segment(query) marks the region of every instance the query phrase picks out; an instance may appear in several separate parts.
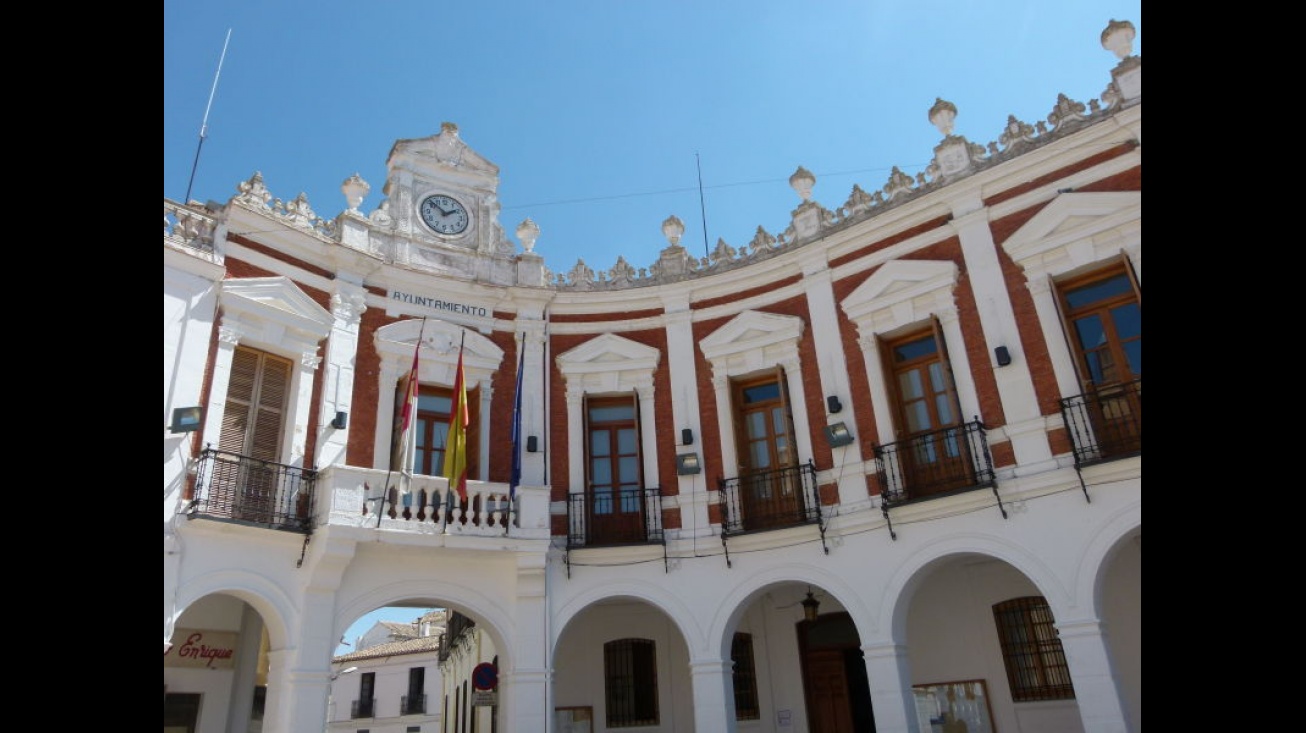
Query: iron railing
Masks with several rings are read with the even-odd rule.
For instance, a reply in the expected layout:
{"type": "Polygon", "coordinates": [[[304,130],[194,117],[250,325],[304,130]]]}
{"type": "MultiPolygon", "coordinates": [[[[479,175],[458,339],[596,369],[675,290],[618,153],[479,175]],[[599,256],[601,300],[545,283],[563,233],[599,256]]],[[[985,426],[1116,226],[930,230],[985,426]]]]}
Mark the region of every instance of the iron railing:
{"type": "Polygon", "coordinates": [[[456,611],[450,611],[447,618],[445,631],[441,638],[438,654],[438,661],[445,662],[456,647],[467,638],[470,638],[470,632],[476,625],[474,620],[456,611]]]}
{"type": "Polygon", "coordinates": [[[368,718],[375,718],[375,697],[371,698],[355,700],[351,701],[351,719],[368,718]]]}
{"type": "Polygon", "coordinates": [[[782,468],[749,473],[737,477],[720,479],[718,496],[723,510],[722,534],[728,535],[790,527],[819,522],[821,518],[815,466],[810,460],[805,464],[799,464],[782,468]]]}
{"type": "Polygon", "coordinates": [[[427,697],[424,693],[420,695],[405,695],[401,697],[401,715],[426,714],[427,697]]]}
{"type": "Polygon", "coordinates": [[[190,516],[232,520],[283,530],[307,533],[312,530],[313,500],[317,471],[283,464],[274,463],[207,447],[195,460],[192,499],[187,511],[190,516]]]}
{"type": "Polygon", "coordinates": [[[1141,454],[1141,378],[1134,381],[1112,385],[1091,387],[1090,391],[1060,400],[1061,412],[1072,447],[1076,466],[1084,466],[1141,454]]]}
{"type": "Polygon", "coordinates": [[[885,507],[997,485],[984,424],[977,419],[971,422],[918,435],[902,441],[873,446],[882,502],[885,507]]]}
{"type": "Polygon", "coordinates": [[[568,549],[629,544],[663,544],[661,488],[625,489],[616,494],[572,494],[568,500],[568,549]]]}

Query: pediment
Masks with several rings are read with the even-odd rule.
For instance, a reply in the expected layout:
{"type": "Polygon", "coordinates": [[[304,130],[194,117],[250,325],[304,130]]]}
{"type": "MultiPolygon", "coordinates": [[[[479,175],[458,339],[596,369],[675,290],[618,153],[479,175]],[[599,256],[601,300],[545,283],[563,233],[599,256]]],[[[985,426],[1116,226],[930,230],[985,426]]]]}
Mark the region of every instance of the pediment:
{"type": "Polygon", "coordinates": [[[773,314],[750,310],[740,314],[700,341],[700,348],[709,359],[714,359],[744,350],[751,350],[788,342],[796,343],[803,333],[803,321],[796,317],[773,314]]]}
{"type": "Polygon", "coordinates": [[[1106,192],[1064,193],[1054,199],[1003,243],[1003,249],[1017,262],[1022,264],[1051,250],[1067,247],[1079,242],[1090,241],[1125,224],[1141,220],[1141,191],[1125,192],[1106,192]]]}
{"type": "Polygon", "coordinates": [[[318,339],[324,338],[329,334],[333,321],[331,313],[318,304],[286,276],[236,279],[223,281],[220,299],[223,310],[227,316],[246,321],[253,319],[272,322],[301,331],[318,339]]]}
{"type": "Polygon", "coordinates": [[[923,296],[945,294],[950,295],[957,281],[959,270],[956,264],[950,261],[894,260],[885,264],[844,299],[841,305],[846,314],[853,320],[858,320],[873,311],[896,308],[923,296]]]}
{"type": "Polygon", "coordinates": [[[407,167],[404,162],[411,163],[412,167],[432,172],[441,170],[462,175],[476,173],[485,178],[496,178],[499,174],[499,167],[475,151],[460,139],[455,126],[451,131],[446,123],[445,129],[439,134],[423,138],[401,139],[394,144],[387,159],[388,168],[407,167]]]}
{"type": "Polygon", "coordinates": [[[406,319],[378,328],[374,336],[376,348],[386,362],[405,366],[411,359],[420,334],[421,344],[420,360],[423,379],[452,384],[452,379],[443,373],[456,367],[460,344],[463,352],[464,367],[470,379],[478,381],[499,368],[504,358],[504,350],[482,334],[453,323],[429,317],[406,319]]]}
{"type": "Polygon", "coordinates": [[[599,371],[622,370],[634,370],[651,371],[657,367],[660,359],[660,352],[656,349],[614,334],[603,334],[592,339],[557,356],[558,367],[566,374],[575,374],[599,371]]]}

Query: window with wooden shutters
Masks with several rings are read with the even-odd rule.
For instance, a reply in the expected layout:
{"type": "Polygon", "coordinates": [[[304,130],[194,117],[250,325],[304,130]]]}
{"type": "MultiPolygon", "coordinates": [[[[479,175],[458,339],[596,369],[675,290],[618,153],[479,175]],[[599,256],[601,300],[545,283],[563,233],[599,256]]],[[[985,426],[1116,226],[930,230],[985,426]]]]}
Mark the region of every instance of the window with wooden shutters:
{"type": "Polygon", "coordinates": [[[284,425],[283,421],[291,378],[291,360],[246,347],[237,346],[233,356],[230,381],[224,409],[219,445],[220,450],[275,463],[280,459],[280,443],[284,425]]]}

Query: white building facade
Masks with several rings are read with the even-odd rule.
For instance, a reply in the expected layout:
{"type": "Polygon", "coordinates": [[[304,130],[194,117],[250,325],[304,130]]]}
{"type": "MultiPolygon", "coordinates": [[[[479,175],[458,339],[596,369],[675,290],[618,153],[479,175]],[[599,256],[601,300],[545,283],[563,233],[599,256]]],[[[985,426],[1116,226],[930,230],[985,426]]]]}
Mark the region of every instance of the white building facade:
{"type": "MultiPolygon", "coordinates": [[[[355,176],[343,182],[347,210],[325,221],[302,199],[276,199],[256,173],[221,208],[165,201],[165,731],[321,733],[334,702],[332,650],[352,621],[381,605],[446,609],[473,622],[484,643],[456,658],[441,683],[440,720],[413,723],[420,732],[612,730],[793,733],[977,731],[1114,733],[1141,730],[1141,58],[1130,55],[1133,26],[1112,20],[1101,41],[1116,57],[1099,100],[1056,100],[1045,124],[1014,119],[986,146],[953,133],[954,105],[939,99],[928,115],[942,135],[928,169],[915,180],[897,170],[871,194],[859,186],[831,209],[812,198],[815,176],[800,167],[789,179],[799,199],[788,228],[697,260],[678,244],[683,227],[674,215],[662,224],[669,245],[647,269],[549,271],[535,247],[540,232],[528,218],[506,235],[499,220],[498,169],[447,123],[436,136],[395,142],[380,204],[362,212],[371,185],[355,176]],[[469,402],[467,500],[452,493],[441,467],[460,356],[469,402]],[[413,434],[397,425],[416,352],[419,386],[413,434]],[[493,665],[492,696],[481,695],[472,671],[483,661],[493,665]]],[[[376,730],[354,717],[348,730],[376,730]]]]}

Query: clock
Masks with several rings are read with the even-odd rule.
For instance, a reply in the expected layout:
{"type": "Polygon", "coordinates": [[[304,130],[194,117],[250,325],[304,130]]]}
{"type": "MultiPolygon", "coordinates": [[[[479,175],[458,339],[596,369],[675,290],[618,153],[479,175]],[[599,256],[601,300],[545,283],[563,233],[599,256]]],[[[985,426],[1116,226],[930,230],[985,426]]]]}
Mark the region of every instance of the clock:
{"type": "Polygon", "coordinates": [[[419,210],[422,221],[431,229],[437,233],[448,235],[456,235],[465,232],[470,222],[469,214],[462,203],[447,195],[431,195],[423,199],[420,204],[419,210]]]}

